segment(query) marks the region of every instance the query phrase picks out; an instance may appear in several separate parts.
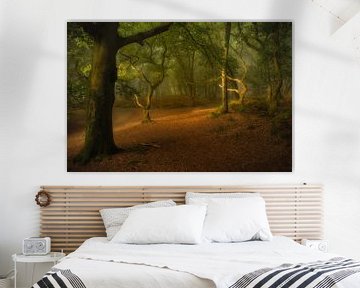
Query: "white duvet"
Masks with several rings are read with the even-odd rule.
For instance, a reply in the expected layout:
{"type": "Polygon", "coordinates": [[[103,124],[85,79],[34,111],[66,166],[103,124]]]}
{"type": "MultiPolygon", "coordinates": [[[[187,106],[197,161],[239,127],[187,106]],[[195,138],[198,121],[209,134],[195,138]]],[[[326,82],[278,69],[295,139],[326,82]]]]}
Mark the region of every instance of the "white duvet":
{"type": "MultiPolygon", "coordinates": [[[[178,245],[170,244],[148,245],[113,244],[109,242],[104,238],[92,238],[86,241],[77,250],[66,257],[54,267],[61,269],[69,269],[81,278],[87,288],[99,287],[144,288],[169,288],[192,287],[197,288],[210,287],[227,288],[243,275],[265,267],[275,267],[285,263],[304,263],[330,259],[338,255],[324,253],[307,248],[285,237],[274,237],[273,241],[255,241],[239,243],[208,243],[197,245],[178,245]]],[[[360,288],[360,272],[341,281],[334,287],[360,288]]]]}

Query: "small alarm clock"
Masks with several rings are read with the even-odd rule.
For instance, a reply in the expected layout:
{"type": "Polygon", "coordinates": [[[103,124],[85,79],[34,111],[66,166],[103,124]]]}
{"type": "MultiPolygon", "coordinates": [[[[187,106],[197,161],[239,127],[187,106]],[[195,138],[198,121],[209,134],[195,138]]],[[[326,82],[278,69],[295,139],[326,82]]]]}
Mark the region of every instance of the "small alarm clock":
{"type": "Polygon", "coordinates": [[[301,244],[312,249],[317,250],[323,252],[327,252],[328,248],[328,244],[327,241],[323,240],[313,240],[303,239],[301,244]]]}
{"type": "Polygon", "coordinates": [[[30,237],[23,240],[23,247],[22,251],[24,255],[45,255],[49,253],[51,248],[51,238],[49,237],[39,238],[41,237],[30,237]]]}

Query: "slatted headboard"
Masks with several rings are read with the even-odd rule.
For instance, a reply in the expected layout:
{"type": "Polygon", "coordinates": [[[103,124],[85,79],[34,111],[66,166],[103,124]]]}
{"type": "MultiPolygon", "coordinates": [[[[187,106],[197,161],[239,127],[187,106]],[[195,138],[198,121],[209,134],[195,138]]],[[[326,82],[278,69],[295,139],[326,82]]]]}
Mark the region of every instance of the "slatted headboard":
{"type": "Polygon", "coordinates": [[[150,186],[146,187],[104,186],[46,186],[40,187],[51,195],[51,204],[47,207],[41,209],[41,236],[48,236],[52,238],[52,251],[58,251],[62,249],[66,252],[74,251],[85,239],[97,236],[105,236],[105,229],[98,209],[114,207],[126,207],[138,204],[167,199],[172,199],[179,204],[183,204],[186,191],[215,193],[222,192],[260,192],[266,202],[267,212],[271,228],[274,235],[282,235],[290,237],[296,241],[306,238],[311,239],[321,239],[323,218],[322,203],[322,187],[318,185],[278,185],[276,186],[226,186],[222,187],[206,186],[162,186],[158,187],[150,186]]]}

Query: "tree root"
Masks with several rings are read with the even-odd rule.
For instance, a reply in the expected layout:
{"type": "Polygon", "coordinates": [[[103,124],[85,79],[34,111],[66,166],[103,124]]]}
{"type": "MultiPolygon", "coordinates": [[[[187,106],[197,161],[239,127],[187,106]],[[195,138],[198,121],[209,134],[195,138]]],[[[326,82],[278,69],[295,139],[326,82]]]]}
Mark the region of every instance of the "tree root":
{"type": "Polygon", "coordinates": [[[115,154],[120,152],[125,151],[124,149],[116,146],[110,148],[105,151],[101,151],[93,149],[86,149],[84,148],[79,154],[74,157],[73,162],[82,165],[84,165],[90,162],[90,160],[95,158],[100,159],[106,157],[106,156],[115,154]]]}

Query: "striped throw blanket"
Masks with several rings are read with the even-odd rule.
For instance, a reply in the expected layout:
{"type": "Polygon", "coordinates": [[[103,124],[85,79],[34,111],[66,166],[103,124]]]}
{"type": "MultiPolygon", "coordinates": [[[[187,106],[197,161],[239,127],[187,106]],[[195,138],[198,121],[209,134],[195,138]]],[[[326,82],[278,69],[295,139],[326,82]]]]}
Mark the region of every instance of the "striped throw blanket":
{"type": "MultiPolygon", "coordinates": [[[[351,259],[339,258],[334,258],[327,261],[320,261],[302,264],[284,264],[275,268],[264,268],[250,273],[243,276],[228,288],[330,288],[335,286],[339,282],[349,276],[360,272],[360,262],[351,259]]],[[[42,279],[32,286],[32,288],[86,288],[82,280],[68,269],[64,270],[54,268],[45,275],[42,279]]]]}
{"type": "Polygon", "coordinates": [[[351,259],[339,258],[334,258],[327,261],[320,261],[302,264],[285,264],[275,268],[268,268],[257,270],[242,277],[228,288],[329,288],[333,287],[340,281],[353,274],[360,272],[360,262],[351,259]]]}
{"type": "Polygon", "coordinates": [[[64,270],[58,269],[53,268],[52,270],[47,273],[46,274],[42,279],[32,286],[32,288],[86,288],[82,281],[78,276],[74,274],[68,269],[64,270]]]}

